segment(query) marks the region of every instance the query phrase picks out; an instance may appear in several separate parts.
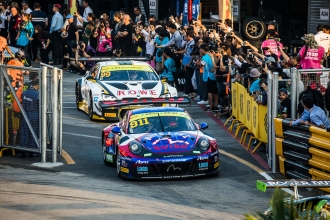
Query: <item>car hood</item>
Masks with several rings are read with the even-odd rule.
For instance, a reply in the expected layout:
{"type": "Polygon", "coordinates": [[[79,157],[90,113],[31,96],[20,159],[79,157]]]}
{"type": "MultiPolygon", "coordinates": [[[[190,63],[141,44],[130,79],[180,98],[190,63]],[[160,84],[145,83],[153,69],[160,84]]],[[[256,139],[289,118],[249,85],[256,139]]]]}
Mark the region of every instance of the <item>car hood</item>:
{"type": "Polygon", "coordinates": [[[199,131],[190,131],[188,132],[168,132],[150,133],[143,135],[136,139],[138,141],[146,147],[150,152],[155,154],[172,153],[187,152],[192,151],[195,145],[198,135],[199,131]]]}
{"type": "Polygon", "coordinates": [[[157,98],[164,94],[164,84],[160,81],[129,81],[123,82],[105,81],[100,82],[117,98],[117,100],[127,99],[152,98],[157,98]]]}

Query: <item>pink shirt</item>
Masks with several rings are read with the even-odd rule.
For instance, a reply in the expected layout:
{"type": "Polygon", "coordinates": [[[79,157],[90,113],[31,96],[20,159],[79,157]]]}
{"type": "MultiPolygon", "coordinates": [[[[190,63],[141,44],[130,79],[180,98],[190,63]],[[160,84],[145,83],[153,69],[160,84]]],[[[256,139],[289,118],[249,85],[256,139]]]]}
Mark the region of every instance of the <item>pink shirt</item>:
{"type": "MultiPolygon", "coordinates": [[[[276,55],[277,53],[278,58],[280,58],[281,54],[277,47],[283,48],[283,44],[279,42],[277,42],[273,39],[269,39],[264,41],[263,41],[261,46],[262,48],[267,47],[271,49],[276,55]]],[[[269,56],[272,54],[267,50],[264,50],[264,55],[269,56]]]]}
{"type": "Polygon", "coordinates": [[[317,49],[313,49],[309,48],[307,51],[306,56],[305,53],[306,47],[304,46],[300,49],[299,54],[299,55],[301,59],[301,61],[300,61],[302,69],[320,69],[321,67],[320,61],[322,60],[325,54],[325,51],[323,47],[319,46],[319,48],[317,49]]]}
{"type": "Polygon", "coordinates": [[[100,52],[107,52],[106,46],[108,43],[111,48],[112,48],[111,32],[110,28],[107,27],[106,30],[107,33],[110,34],[110,38],[106,38],[105,34],[100,31],[99,33],[98,40],[98,47],[97,51],[100,52]]]}

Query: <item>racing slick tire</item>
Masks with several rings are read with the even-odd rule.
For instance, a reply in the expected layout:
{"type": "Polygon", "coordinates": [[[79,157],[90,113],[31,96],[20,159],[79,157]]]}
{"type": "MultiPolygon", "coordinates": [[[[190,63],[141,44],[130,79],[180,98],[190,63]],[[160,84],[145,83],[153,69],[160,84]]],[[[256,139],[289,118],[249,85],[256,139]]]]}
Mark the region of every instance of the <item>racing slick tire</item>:
{"type": "Polygon", "coordinates": [[[120,157],[118,155],[118,149],[117,147],[116,160],[116,170],[118,177],[121,177],[119,178],[124,179],[124,176],[122,174],[120,169],[121,169],[120,161],[120,157]]]}
{"type": "Polygon", "coordinates": [[[264,38],[267,32],[265,23],[259,18],[253,17],[254,18],[249,18],[244,22],[242,27],[242,31],[246,38],[247,38],[250,40],[259,40],[264,38]]]}
{"type": "Polygon", "coordinates": [[[79,108],[79,102],[83,101],[82,100],[80,93],[80,89],[78,84],[77,83],[75,91],[76,99],[76,106],[77,110],[81,110],[79,108]]]}
{"type": "Polygon", "coordinates": [[[90,95],[90,102],[88,108],[89,117],[92,121],[93,119],[93,102],[92,95],[90,95]]]}
{"type": "Polygon", "coordinates": [[[104,144],[103,147],[103,161],[105,165],[109,165],[112,163],[107,162],[106,157],[106,148],[104,144]]]}

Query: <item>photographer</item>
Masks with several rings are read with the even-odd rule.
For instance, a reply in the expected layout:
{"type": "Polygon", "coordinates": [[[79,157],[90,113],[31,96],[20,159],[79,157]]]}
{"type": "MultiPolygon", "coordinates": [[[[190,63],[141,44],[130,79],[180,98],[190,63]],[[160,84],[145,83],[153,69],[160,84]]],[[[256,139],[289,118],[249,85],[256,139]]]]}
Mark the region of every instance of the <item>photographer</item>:
{"type": "Polygon", "coordinates": [[[159,48],[169,47],[174,45],[178,48],[181,48],[182,42],[182,38],[181,34],[177,29],[176,25],[172,23],[167,27],[169,27],[169,31],[171,35],[172,35],[170,40],[168,42],[156,47],[159,48]]]}
{"type": "Polygon", "coordinates": [[[100,26],[98,30],[98,38],[97,43],[98,41],[97,50],[98,56],[104,57],[107,56],[112,56],[112,50],[113,46],[112,45],[111,32],[110,27],[107,27],[106,24],[107,21],[101,21],[100,24],[100,26]]]}
{"type": "Polygon", "coordinates": [[[79,75],[84,75],[84,74],[86,70],[85,65],[81,62],[77,61],[79,56],[78,53],[78,45],[74,44],[73,44],[71,48],[71,55],[69,56],[64,56],[65,59],[69,60],[70,65],[69,67],[69,71],[72,73],[76,73],[77,71],[79,75]]]}
{"type": "MultiPolygon", "coordinates": [[[[91,46],[87,45],[82,41],[80,41],[78,45],[79,46],[78,49],[79,49],[78,52],[79,57],[94,57],[96,56],[96,52],[91,46]]],[[[90,70],[95,64],[95,62],[86,62],[85,65],[84,64],[86,70],[90,70]]]]}
{"type": "Polygon", "coordinates": [[[40,25],[36,25],[34,31],[35,33],[34,38],[30,39],[31,40],[36,40],[41,46],[40,54],[42,62],[48,64],[49,64],[49,55],[48,57],[50,50],[50,37],[49,33],[43,30],[40,25]],[[37,39],[34,39],[35,38],[37,39]]]}
{"type": "Polygon", "coordinates": [[[142,57],[146,57],[146,45],[145,36],[142,32],[143,28],[143,25],[137,25],[135,29],[135,36],[133,36],[133,39],[136,43],[136,47],[137,47],[136,51],[138,56],[142,57]]]}
{"type": "Polygon", "coordinates": [[[124,54],[126,56],[130,56],[133,54],[133,50],[132,37],[133,27],[131,23],[130,22],[130,16],[126,14],[124,15],[122,15],[122,20],[123,24],[121,25],[120,29],[117,33],[116,37],[117,37],[121,46],[121,50],[124,54]]]}
{"type": "Polygon", "coordinates": [[[279,50],[278,51],[278,47],[283,48],[283,44],[279,42],[279,38],[274,38],[275,36],[275,30],[271,29],[267,31],[267,33],[268,39],[262,42],[261,48],[265,56],[271,56],[272,54],[272,52],[278,56],[279,59],[281,55],[281,54],[279,50]]]}
{"type": "Polygon", "coordinates": [[[160,27],[156,29],[156,33],[158,34],[155,39],[155,47],[157,48],[156,53],[155,59],[156,63],[156,70],[159,75],[161,72],[161,67],[162,59],[163,49],[161,48],[156,47],[159,46],[166,44],[169,41],[168,34],[165,30],[165,29],[160,27]]]}
{"type": "Polygon", "coordinates": [[[79,41],[79,38],[78,29],[76,25],[73,21],[73,16],[70,14],[69,13],[66,17],[69,23],[70,24],[66,26],[67,38],[67,44],[68,52],[71,58],[72,54],[72,51],[68,48],[72,48],[73,45],[77,45],[79,41]]]}
{"type": "Polygon", "coordinates": [[[159,74],[160,79],[161,78],[166,78],[166,82],[171,85],[173,85],[174,80],[173,75],[174,72],[176,72],[176,68],[174,59],[172,58],[173,54],[170,48],[164,48],[164,50],[162,60],[162,67],[163,71],[162,74],[159,74]]]}

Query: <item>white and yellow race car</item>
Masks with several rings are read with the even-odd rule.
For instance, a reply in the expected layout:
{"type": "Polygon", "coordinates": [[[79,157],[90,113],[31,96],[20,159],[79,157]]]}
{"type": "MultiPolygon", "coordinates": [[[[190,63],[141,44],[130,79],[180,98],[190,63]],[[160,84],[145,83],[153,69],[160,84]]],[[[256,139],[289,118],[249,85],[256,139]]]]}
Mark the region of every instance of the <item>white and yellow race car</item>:
{"type": "Polygon", "coordinates": [[[188,100],[178,97],[178,93],[176,88],[171,86],[164,81],[160,79],[155,71],[148,63],[139,61],[132,61],[114,60],[96,63],[83,77],[77,79],[75,91],[77,109],[86,112],[89,116],[91,120],[104,120],[117,121],[122,118],[126,111],[151,105],[158,106],[177,104],[182,100],[188,100]]]}

